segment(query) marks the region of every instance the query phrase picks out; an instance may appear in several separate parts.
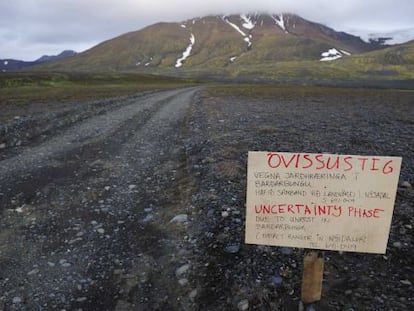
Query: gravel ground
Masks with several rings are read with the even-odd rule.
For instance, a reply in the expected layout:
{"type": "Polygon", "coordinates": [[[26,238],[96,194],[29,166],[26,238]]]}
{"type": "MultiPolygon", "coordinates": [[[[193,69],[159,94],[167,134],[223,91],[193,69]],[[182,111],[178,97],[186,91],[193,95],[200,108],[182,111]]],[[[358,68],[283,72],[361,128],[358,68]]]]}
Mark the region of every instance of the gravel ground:
{"type": "Polygon", "coordinates": [[[412,253],[413,241],[413,214],[414,192],[411,186],[414,176],[414,148],[412,144],[414,129],[414,93],[356,91],[348,92],[322,92],[304,96],[299,92],[287,99],[283,96],[252,96],[248,97],[228,96],[214,96],[213,92],[204,93],[199,104],[193,108],[192,126],[194,151],[190,152],[193,165],[193,175],[198,175],[200,184],[194,204],[200,215],[201,231],[200,254],[210,254],[199,262],[199,269],[204,272],[203,289],[198,300],[201,310],[298,310],[300,292],[303,250],[297,249],[244,245],[244,228],[247,150],[321,153],[322,152],[345,154],[403,156],[403,162],[400,182],[387,255],[370,255],[353,253],[325,252],[325,269],[322,301],[308,309],[325,310],[408,310],[414,309],[414,269],[412,253]]]}
{"type": "Polygon", "coordinates": [[[303,250],[299,249],[248,245],[244,244],[246,173],[247,150],[403,156],[403,163],[387,255],[372,255],[353,253],[325,252],[325,268],[322,300],[307,310],[414,310],[413,224],[414,184],[414,149],[412,145],[414,129],[414,94],[410,92],[357,90],[302,93],[297,92],[288,97],[273,95],[234,96],[231,92],[218,93],[213,89],[194,88],[133,96],[48,109],[49,105],[38,105],[14,111],[7,106],[7,118],[0,126],[0,310],[299,310],[303,250]]]}

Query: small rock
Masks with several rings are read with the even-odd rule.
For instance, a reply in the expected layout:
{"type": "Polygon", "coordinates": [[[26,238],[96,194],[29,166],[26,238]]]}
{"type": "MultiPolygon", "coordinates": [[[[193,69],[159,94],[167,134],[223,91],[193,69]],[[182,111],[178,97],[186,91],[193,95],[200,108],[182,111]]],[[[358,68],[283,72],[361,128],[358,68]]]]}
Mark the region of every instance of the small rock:
{"type": "Polygon", "coordinates": [[[209,218],[213,218],[215,213],[214,209],[209,209],[207,213],[207,217],[209,218]]]}
{"type": "Polygon", "coordinates": [[[14,297],[12,301],[14,305],[15,304],[18,304],[22,302],[22,299],[19,297],[14,297]]]}
{"type": "Polygon", "coordinates": [[[232,245],[228,245],[225,249],[226,252],[229,253],[233,254],[238,253],[240,249],[240,245],[239,244],[236,244],[232,245]]]}
{"type": "Polygon", "coordinates": [[[293,249],[291,248],[286,247],[282,247],[280,250],[282,254],[287,255],[291,255],[293,253],[293,249]]]}
{"type": "Polygon", "coordinates": [[[412,188],[411,182],[410,184],[408,181],[403,181],[405,182],[402,182],[401,186],[404,188],[412,188]]]}
{"type": "Polygon", "coordinates": [[[81,298],[77,298],[76,301],[79,302],[83,302],[87,300],[87,297],[79,297],[81,298]]]}
{"type": "Polygon", "coordinates": [[[6,147],[6,144],[5,143],[1,143],[0,146],[0,150],[3,149],[7,148],[6,147]]]}
{"type": "Polygon", "coordinates": [[[23,208],[24,206],[20,207],[19,207],[14,210],[18,213],[23,213],[23,208]]]}
{"type": "Polygon", "coordinates": [[[136,188],[137,186],[133,184],[132,184],[127,187],[131,190],[132,190],[136,188]]]}
{"type": "Polygon", "coordinates": [[[170,220],[170,223],[184,223],[188,221],[188,215],[186,214],[181,214],[176,216],[170,220]]]}
{"type": "Polygon", "coordinates": [[[39,273],[39,269],[34,269],[32,270],[26,274],[29,276],[34,275],[39,273]]]}
{"type": "Polygon", "coordinates": [[[224,210],[221,214],[223,218],[227,218],[229,216],[229,212],[225,211],[224,210]]]}
{"type": "Polygon", "coordinates": [[[143,220],[143,222],[148,222],[152,221],[154,217],[152,216],[154,215],[149,214],[147,215],[146,216],[143,220]]]}
{"type": "Polygon", "coordinates": [[[271,282],[274,286],[278,286],[282,284],[283,280],[282,277],[278,276],[272,276],[271,278],[271,282]]]}
{"type": "Polygon", "coordinates": [[[124,269],[115,269],[113,272],[114,275],[120,275],[124,273],[124,269]]]}
{"type": "Polygon", "coordinates": [[[198,294],[198,293],[197,289],[192,290],[189,294],[189,297],[193,302],[194,300],[198,294]]]}
{"type": "Polygon", "coordinates": [[[105,232],[106,231],[102,228],[97,229],[97,232],[100,234],[104,234],[105,232]]]}
{"type": "Polygon", "coordinates": [[[238,310],[243,311],[245,311],[249,309],[249,302],[246,298],[246,300],[243,300],[239,302],[237,308],[238,306],[238,310]]]}
{"type": "Polygon", "coordinates": [[[111,190],[110,189],[110,186],[106,186],[104,189],[107,191],[111,190]]]}
{"type": "Polygon", "coordinates": [[[184,286],[188,285],[189,282],[188,279],[184,278],[183,279],[179,279],[178,283],[182,286],[184,286]]]}
{"type": "Polygon", "coordinates": [[[312,305],[310,305],[306,307],[305,311],[315,311],[316,310],[314,306],[312,305]]]}
{"type": "Polygon", "coordinates": [[[412,282],[408,280],[400,280],[400,283],[404,285],[411,286],[412,286],[412,282]]]}
{"type": "Polygon", "coordinates": [[[55,267],[55,263],[51,262],[47,262],[48,266],[51,267],[55,267]]]}
{"type": "Polygon", "coordinates": [[[69,267],[72,265],[65,259],[61,259],[59,262],[60,265],[65,268],[69,267]]]}
{"type": "Polygon", "coordinates": [[[393,247],[398,248],[396,249],[401,249],[403,246],[401,242],[394,242],[393,245],[393,247]]]}
{"type": "Polygon", "coordinates": [[[348,296],[352,295],[353,291],[351,290],[346,290],[345,293],[346,296],[348,296]]]}
{"type": "Polygon", "coordinates": [[[190,264],[186,264],[182,266],[177,269],[175,273],[178,278],[179,278],[184,275],[188,272],[191,266],[190,264]]]}

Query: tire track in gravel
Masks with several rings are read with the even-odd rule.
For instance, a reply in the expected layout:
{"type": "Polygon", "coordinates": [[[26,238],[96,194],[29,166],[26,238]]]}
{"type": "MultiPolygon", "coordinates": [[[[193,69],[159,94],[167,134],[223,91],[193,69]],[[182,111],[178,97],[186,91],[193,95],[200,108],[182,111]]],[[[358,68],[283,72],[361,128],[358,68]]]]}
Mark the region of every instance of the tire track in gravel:
{"type": "Polygon", "coordinates": [[[0,161],[0,191],[2,206],[0,224],[0,309],[14,310],[55,309],[82,310],[105,310],[192,309],[194,304],[191,294],[195,292],[186,277],[191,266],[191,237],[187,232],[187,223],[170,223],[171,219],[178,214],[191,215],[191,196],[194,185],[187,173],[185,149],[189,136],[186,117],[188,109],[200,88],[159,92],[137,102],[93,118],[71,128],[41,145],[26,149],[19,156],[0,161]]]}
{"type": "MultiPolygon", "coordinates": [[[[22,184],[22,188],[27,191],[30,186],[24,183],[25,179],[29,181],[30,185],[34,179],[42,179],[42,177],[34,178],[32,176],[37,174],[49,166],[51,162],[56,158],[73,153],[84,146],[100,142],[109,137],[124,124],[131,120],[139,114],[143,114],[147,116],[158,110],[162,104],[183,92],[182,90],[174,90],[162,92],[147,96],[120,108],[88,119],[81,123],[71,127],[61,134],[56,136],[37,146],[23,149],[21,153],[16,156],[0,161],[0,205],[6,204],[5,199],[9,198],[11,193],[15,192],[19,188],[18,184],[22,184]]],[[[143,122],[142,118],[137,122],[143,122]]]]}

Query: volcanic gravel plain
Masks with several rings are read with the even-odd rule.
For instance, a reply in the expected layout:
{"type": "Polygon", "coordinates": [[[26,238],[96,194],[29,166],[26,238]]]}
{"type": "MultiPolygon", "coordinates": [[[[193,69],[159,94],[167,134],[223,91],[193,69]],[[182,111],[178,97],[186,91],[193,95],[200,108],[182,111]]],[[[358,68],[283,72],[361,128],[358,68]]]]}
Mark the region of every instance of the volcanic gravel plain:
{"type": "Polygon", "coordinates": [[[227,86],[223,85],[139,93],[135,95],[73,103],[30,103],[16,107],[10,104],[0,106],[0,310],[300,310],[300,294],[304,249],[244,244],[246,206],[246,171],[248,151],[268,151],[390,156],[400,156],[403,160],[386,255],[326,251],[322,299],[306,310],[414,310],[414,258],[413,254],[414,224],[414,91],[267,86],[227,86]]]}

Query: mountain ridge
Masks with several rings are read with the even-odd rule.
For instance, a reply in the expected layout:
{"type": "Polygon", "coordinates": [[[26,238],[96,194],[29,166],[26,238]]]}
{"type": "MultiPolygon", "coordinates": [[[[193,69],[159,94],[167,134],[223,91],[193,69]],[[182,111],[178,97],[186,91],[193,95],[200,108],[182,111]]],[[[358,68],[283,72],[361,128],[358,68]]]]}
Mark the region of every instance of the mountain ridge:
{"type": "Polygon", "coordinates": [[[62,59],[68,57],[74,56],[78,53],[72,50],[65,50],[57,55],[44,55],[37,59],[33,61],[24,61],[10,58],[6,59],[0,59],[0,72],[15,71],[24,69],[41,64],[56,60],[62,59]]]}

